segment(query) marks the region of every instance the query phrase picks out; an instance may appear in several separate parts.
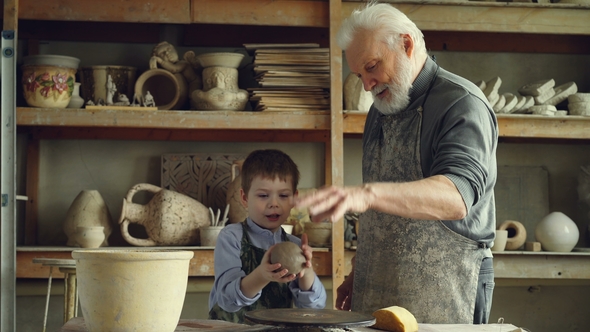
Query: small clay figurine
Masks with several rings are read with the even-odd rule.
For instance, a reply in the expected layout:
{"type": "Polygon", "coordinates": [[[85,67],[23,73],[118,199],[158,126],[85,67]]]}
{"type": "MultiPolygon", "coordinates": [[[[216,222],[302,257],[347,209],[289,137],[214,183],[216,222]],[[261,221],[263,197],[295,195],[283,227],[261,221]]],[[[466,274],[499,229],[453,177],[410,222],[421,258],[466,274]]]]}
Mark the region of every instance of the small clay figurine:
{"type": "Polygon", "coordinates": [[[95,106],[95,103],[91,100],[90,99],[86,102],[86,106],[95,106]]]}
{"type": "Polygon", "coordinates": [[[141,96],[137,96],[136,92],[135,94],[134,92],[132,103],[129,105],[133,107],[138,107],[142,105],[141,96]]]}
{"type": "Polygon", "coordinates": [[[130,102],[128,98],[125,94],[119,94],[118,97],[118,101],[113,105],[120,106],[129,106],[130,104],[130,102]]]}
{"type": "Polygon", "coordinates": [[[106,103],[106,105],[113,105],[113,98],[117,89],[115,84],[112,79],[111,75],[108,75],[106,86],[107,90],[106,103]]]}
{"type": "Polygon", "coordinates": [[[144,99],[143,106],[146,107],[155,107],[156,105],[153,97],[149,91],[147,91],[145,96],[144,99]]]}

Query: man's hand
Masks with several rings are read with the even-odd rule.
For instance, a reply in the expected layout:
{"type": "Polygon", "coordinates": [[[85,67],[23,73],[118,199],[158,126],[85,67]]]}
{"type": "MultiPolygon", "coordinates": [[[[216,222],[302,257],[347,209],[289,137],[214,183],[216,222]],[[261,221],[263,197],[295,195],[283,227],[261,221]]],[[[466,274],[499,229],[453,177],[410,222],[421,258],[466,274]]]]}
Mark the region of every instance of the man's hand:
{"type": "Polygon", "coordinates": [[[342,218],[346,212],[364,212],[369,209],[375,196],[367,185],[355,187],[342,187],[330,186],[321,188],[314,192],[308,195],[300,196],[295,199],[295,208],[307,208],[313,222],[319,222],[328,219],[332,222],[335,222],[342,218]]]}
{"type": "Polygon", "coordinates": [[[353,288],[354,272],[351,272],[347,278],[344,281],[337,289],[336,309],[339,310],[350,311],[351,309],[352,292],[353,288]]]}

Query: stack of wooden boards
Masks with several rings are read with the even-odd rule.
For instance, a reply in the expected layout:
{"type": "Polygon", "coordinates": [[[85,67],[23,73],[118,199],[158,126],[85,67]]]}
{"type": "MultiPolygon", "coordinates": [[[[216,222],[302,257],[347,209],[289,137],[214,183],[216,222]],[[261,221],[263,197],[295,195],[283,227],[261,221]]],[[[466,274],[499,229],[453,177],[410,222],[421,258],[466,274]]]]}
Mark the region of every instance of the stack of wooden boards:
{"type": "Polygon", "coordinates": [[[259,88],[249,88],[250,99],[253,103],[254,111],[318,111],[325,112],[330,110],[330,61],[328,48],[320,48],[318,44],[244,44],[247,51],[254,56],[253,67],[255,78],[259,85],[259,88]]]}

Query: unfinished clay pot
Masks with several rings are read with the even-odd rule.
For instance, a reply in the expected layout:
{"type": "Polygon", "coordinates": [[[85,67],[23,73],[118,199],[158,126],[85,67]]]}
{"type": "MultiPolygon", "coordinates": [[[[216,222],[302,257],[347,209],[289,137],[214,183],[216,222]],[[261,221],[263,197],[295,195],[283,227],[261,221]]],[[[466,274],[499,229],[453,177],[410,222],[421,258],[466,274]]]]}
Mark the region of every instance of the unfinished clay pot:
{"type": "Polygon", "coordinates": [[[123,201],[122,211],[119,221],[123,238],[129,243],[136,246],[194,245],[198,245],[200,241],[199,228],[209,226],[211,222],[209,211],[205,206],[198,201],[188,196],[147,183],[136,185],[130,189],[123,201]],[[139,239],[130,235],[128,229],[130,223],[136,223],[144,226],[148,235],[149,239],[139,239]],[[139,191],[147,191],[155,194],[147,205],[132,203],[133,196],[139,191]]]}
{"type": "Polygon", "coordinates": [[[304,267],[306,261],[305,257],[301,248],[296,244],[292,242],[281,242],[273,247],[271,254],[271,263],[273,264],[278,263],[282,264],[280,269],[287,269],[290,274],[298,274],[304,267]]]}
{"type": "Polygon", "coordinates": [[[187,286],[190,259],[195,255],[192,251],[120,250],[88,250],[74,250],[71,255],[76,261],[76,269],[80,304],[86,327],[89,332],[124,331],[163,332],[172,332],[176,329],[183,307],[187,286]]]}

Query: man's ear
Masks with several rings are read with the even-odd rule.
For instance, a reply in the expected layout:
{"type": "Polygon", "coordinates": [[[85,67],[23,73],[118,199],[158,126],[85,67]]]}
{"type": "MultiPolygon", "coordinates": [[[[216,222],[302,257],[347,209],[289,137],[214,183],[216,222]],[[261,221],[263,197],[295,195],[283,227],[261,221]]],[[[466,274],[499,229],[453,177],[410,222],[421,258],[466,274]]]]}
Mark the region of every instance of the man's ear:
{"type": "Polygon", "coordinates": [[[402,38],[404,50],[407,56],[411,58],[413,54],[414,48],[414,41],[410,35],[408,34],[402,34],[402,38]]]}
{"type": "Polygon", "coordinates": [[[247,195],[241,187],[240,189],[240,201],[243,207],[246,208],[248,207],[248,199],[247,195]]]}

